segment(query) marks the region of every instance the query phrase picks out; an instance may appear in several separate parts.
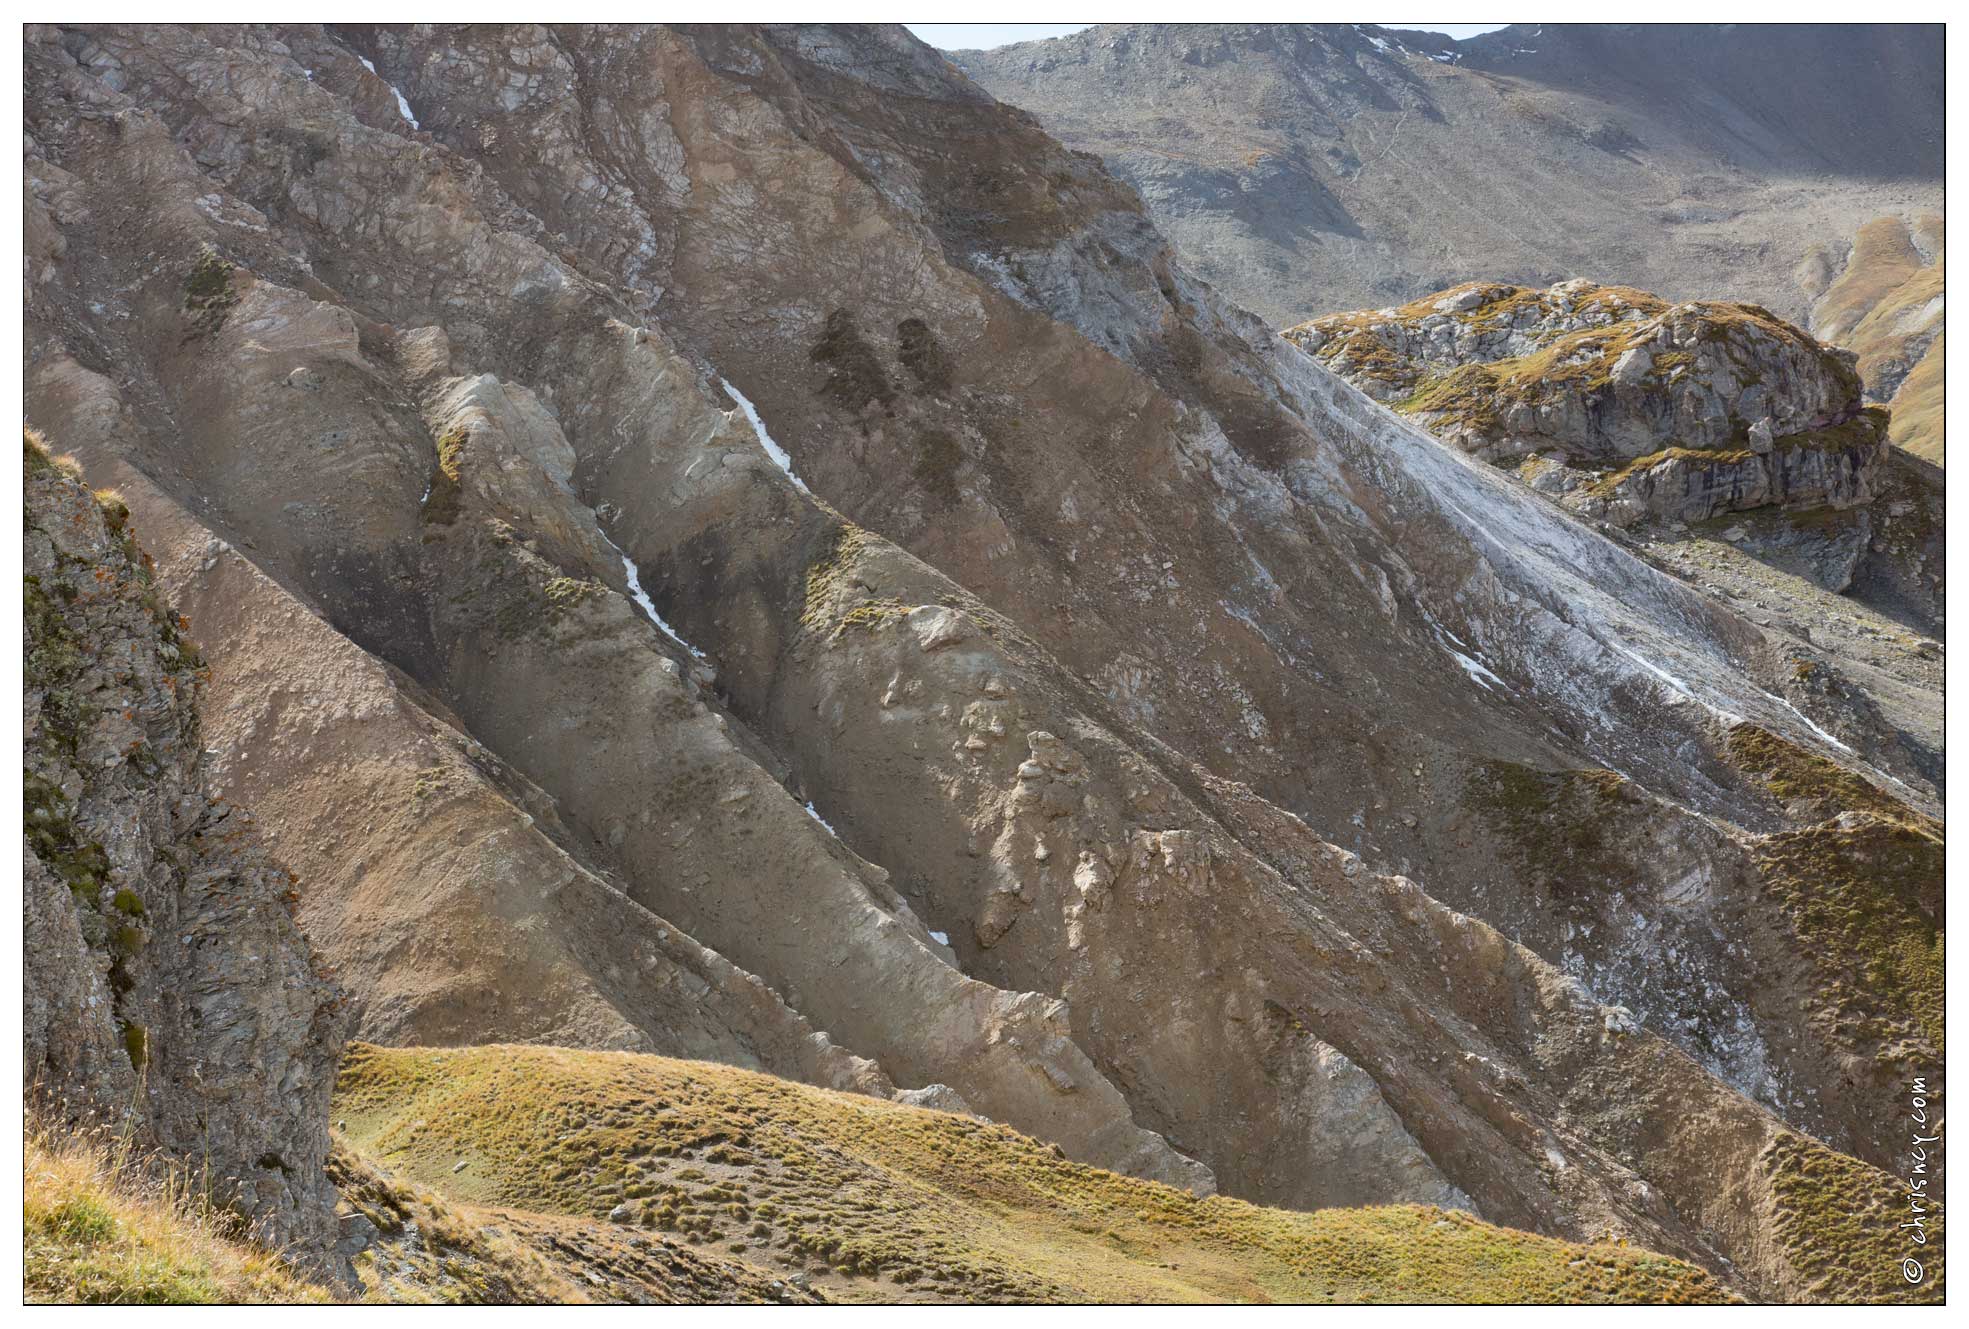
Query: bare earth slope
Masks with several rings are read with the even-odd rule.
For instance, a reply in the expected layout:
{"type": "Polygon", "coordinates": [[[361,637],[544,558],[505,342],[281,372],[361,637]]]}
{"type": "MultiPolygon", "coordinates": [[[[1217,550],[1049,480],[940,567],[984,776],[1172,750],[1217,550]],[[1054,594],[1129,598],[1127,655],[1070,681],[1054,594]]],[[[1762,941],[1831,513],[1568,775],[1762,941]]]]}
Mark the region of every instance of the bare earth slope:
{"type": "Polygon", "coordinates": [[[1756,1298],[1932,1294],[1872,1284],[1844,1216],[1890,1212],[1902,1138],[1890,1106],[1910,1071],[1939,1078],[1940,1028],[1917,979],[1869,984],[1874,966],[1934,953],[1942,912],[1919,884],[1857,935],[1842,928],[1892,877],[1871,834],[1927,864],[1939,792],[1830,744],[1765,631],[1393,416],[1190,278],[1127,188],[973,86],[899,29],[288,28],[31,29],[28,34],[28,415],[123,485],[214,665],[211,726],[228,784],[263,796],[272,837],[301,873],[301,921],[368,999],[360,1032],[377,1041],[563,1042],[703,1059],[984,1114],[1110,1170],[1278,1206],[1429,1203],[1572,1241],[1622,1234],[1756,1298]],[[1830,918],[1763,849],[1784,831],[1846,867],[1830,918]]]}

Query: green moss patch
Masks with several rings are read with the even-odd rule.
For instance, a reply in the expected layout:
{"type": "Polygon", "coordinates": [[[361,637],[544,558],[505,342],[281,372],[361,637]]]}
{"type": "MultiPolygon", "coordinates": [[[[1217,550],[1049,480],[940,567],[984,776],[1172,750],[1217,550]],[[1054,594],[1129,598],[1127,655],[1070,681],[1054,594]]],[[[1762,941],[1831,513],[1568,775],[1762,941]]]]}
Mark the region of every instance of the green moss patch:
{"type": "Polygon", "coordinates": [[[32,770],[24,771],[25,830],[30,849],[55,876],[64,882],[78,901],[93,908],[99,905],[111,864],[101,843],[87,839],[73,820],[70,802],[59,788],[32,770]]]}
{"type": "Polygon", "coordinates": [[[1856,1050],[1886,1049],[1900,1059],[1907,1038],[1926,1039],[1937,1059],[1944,1053],[1944,939],[1940,921],[1944,852],[1942,840],[1909,825],[1854,812],[1836,822],[1766,837],[1755,854],[1764,886],[1784,908],[1820,980],[1813,997],[1821,1029],[1836,1042],[1856,1050]]]}
{"type": "Polygon", "coordinates": [[[148,1061],[148,1037],[146,1029],[141,1025],[130,1021],[123,1026],[121,1037],[124,1048],[133,1068],[140,1071],[144,1069],[148,1061]]]}
{"type": "Polygon", "coordinates": [[[1850,1050],[1919,1072],[1921,1059],[1944,1054],[1943,969],[1944,837],[1942,824],[1916,811],[1856,775],[1757,726],[1740,723],[1730,733],[1725,752],[1736,765],[1768,788],[1798,828],[1763,837],[1754,850],[1764,888],[1784,911],[1819,978],[1811,997],[1814,1026],[1829,1040],[1850,1050]]]}
{"type": "Polygon", "coordinates": [[[1560,901],[1572,901],[1588,891],[1632,878],[1634,868],[1612,833],[1626,804],[1626,781],[1615,772],[1597,769],[1547,772],[1509,761],[1492,761],[1477,768],[1465,784],[1465,801],[1503,842],[1540,893],[1560,901]]]}
{"type": "Polygon", "coordinates": [[[1804,431],[1778,437],[1773,445],[1776,450],[1837,452],[1862,451],[1877,447],[1889,429],[1889,412],[1880,406],[1868,406],[1859,411],[1850,419],[1840,424],[1816,430],[1804,431]]]}
{"type": "Polygon", "coordinates": [[[456,521],[461,504],[461,485],[464,451],[471,437],[468,426],[460,424],[449,428],[436,442],[435,464],[428,479],[428,494],[421,509],[424,522],[439,525],[450,525],[456,521]]]}
{"type": "Polygon", "coordinates": [[[218,330],[239,298],[233,287],[234,266],[208,244],[200,249],[185,280],[183,306],[186,313],[192,316],[199,330],[208,333],[218,330]]]}
{"type": "Polygon", "coordinates": [[[1888,820],[1904,820],[1940,835],[1940,825],[1854,773],[1755,724],[1741,723],[1730,729],[1725,750],[1730,762],[1759,781],[1800,821],[1820,821],[1847,811],[1863,811],[1888,820]]]}

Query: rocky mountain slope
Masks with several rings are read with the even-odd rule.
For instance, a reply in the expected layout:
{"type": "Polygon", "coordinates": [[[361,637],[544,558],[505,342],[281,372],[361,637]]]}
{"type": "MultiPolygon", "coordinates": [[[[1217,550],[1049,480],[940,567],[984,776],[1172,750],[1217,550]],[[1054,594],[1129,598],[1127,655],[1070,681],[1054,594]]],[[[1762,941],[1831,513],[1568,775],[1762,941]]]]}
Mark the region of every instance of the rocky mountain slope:
{"type": "Polygon", "coordinates": [[[1530,488],[1641,547],[1655,564],[1728,602],[1752,601],[1786,640],[1794,680],[1893,714],[1894,738],[1853,732],[1874,762],[1933,781],[1941,776],[1940,669],[1944,582],[1944,495],[1935,469],[1889,447],[1889,412],[1866,404],[1853,353],[1829,347],[1756,306],[1696,301],[1671,306],[1647,292],[1568,281],[1544,290],[1469,282],[1400,307],[1323,316],[1283,331],[1287,341],[1455,447],[1515,472],[1530,488]],[[1718,543],[1764,565],[1749,579],[1708,556],[1718,543]],[[1873,645],[1882,639],[1900,648],[1882,655],[1873,645]]]}
{"type": "MultiPolygon", "coordinates": [[[[1094,152],[1139,190],[1152,215],[1205,279],[1278,327],[1330,310],[1400,304],[1469,278],[1540,286],[1573,278],[1638,287],[1667,298],[1753,301],[1802,326],[1863,225],[1899,228],[1942,207],[1942,40],[1935,26],[1520,24],[1464,41],[1367,25],[1121,25],[950,57],[984,89],[1032,113],[1068,146],[1094,152]]],[[[1884,403],[1900,379],[1868,358],[1861,369],[1884,403]]]]}
{"type": "Polygon", "coordinates": [[[293,879],[267,856],[251,814],[209,794],[195,697],[203,665],[132,537],[129,510],[112,491],[90,492],[71,459],[57,461],[31,432],[25,449],[25,1027],[24,1069],[31,1101],[47,1120],[113,1136],[200,1169],[199,1184],[267,1246],[292,1249],[301,1267],[332,1280],[346,1275],[332,1252],[334,1194],[325,1177],[327,1098],[349,1022],[346,1003],[290,917],[293,879]]]}
{"type": "Polygon", "coordinates": [[[1704,1268],[1725,1292],[1766,1299],[1933,1295],[1880,1280],[1903,1138],[1891,1109],[1909,1072],[1940,1082],[1941,1027],[1922,968],[1940,948],[1938,775],[1892,757],[1922,693],[1890,717],[1799,686],[1782,638],[1379,406],[1190,277],[1128,188],[984,94],[901,30],[419,27],[32,28],[27,32],[27,414],[122,492],[213,671],[203,704],[215,772],[299,875],[299,921],[363,1001],[358,1033],[377,1044],[553,1044],[700,1059],[866,1096],[980,1114],[1114,1172],[1282,1208],[1430,1204],[1567,1241],[1613,1236],[1704,1268]]]}
{"type": "Polygon", "coordinates": [[[996,97],[1032,112],[1067,145],[1097,153],[1141,192],[1154,217],[1214,285],[1279,326],[1312,312],[1400,302],[1471,277],[1540,284],[1576,277],[1637,286],[1671,298],[1747,299],[1799,320],[1809,301],[1790,271],[1814,245],[1838,245],[1880,213],[1940,205],[1942,48],[1939,28],[1889,25],[1783,27],[1600,23],[1515,25],[1465,41],[1368,25],[1099,25],[1066,37],[952,54],[952,61],[996,97]]]}

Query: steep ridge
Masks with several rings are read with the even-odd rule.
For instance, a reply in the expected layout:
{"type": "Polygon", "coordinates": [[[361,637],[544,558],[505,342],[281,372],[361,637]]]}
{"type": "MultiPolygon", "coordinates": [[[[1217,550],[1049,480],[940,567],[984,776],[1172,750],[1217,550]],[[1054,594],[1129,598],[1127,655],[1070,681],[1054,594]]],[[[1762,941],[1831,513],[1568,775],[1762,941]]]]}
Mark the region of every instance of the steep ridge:
{"type": "MultiPolygon", "coordinates": [[[[1768,1297],[1844,1294],[1811,1281],[1823,1234],[1782,1194],[1830,1167],[1879,1206],[1887,1178],[1796,1133],[1892,1164],[1880,1111],[1904,1062],[1859,1060],[1803,1040],[1800,983],[1763,984],[1808,951],[1735,846],[1786,816],[1730,744],[1737,721],[1822,744],[1772,688],[1780,660],[1754,626],[1421,436],[1187,279],[1123,188],[964,84],[903,34],[868,30],[290,29],[30,32],[29,412],[88,455],[116,456],[235,558],[259,605],[291,603],[383,664],[349,665],[350,711],[388,700],[381,745],[397,778],[473,755],[485,796],[460,838],[538,821],[538,862],[597,880],[546,905],[532,867],[515,867],[509,905],[582,995],[532,1014],[415,983],[417,904],[391,919],[353,906],[361,878],[332,834],[381,859],[397,832],[310,824],[297,797],[280,828],[324,865],[303,909],[393,996],[379,1038],[474,1024],[474,1039],[569,1037],[667,1052],[665,1025],[583,937],[684,933],[774,989],[751,1015],[706,1014],[700,1054],[830,1083],[935,1085],[1088,1161],[1294,1206],[1423,1199],[1563,1236],[1623,1232],[1768,1297]],[[1588,910],[1642,925],[1535,955],[1470,916],[1571,909],[1493,871],[1538,836],[1465,792],[1497,760],[1553,774],[1616,763],[1657,838],[1582,876],[1588,910]],[[764,1046],[802,1021],[839,1048],[806,1064],[764,1046]],[[1632,1005],[1700,1063],[1594,996],[1632,1005]],[[1686,936],[1688,961],[1664,979],[1658,957],[1686,936]]],[[[261,722],[272,698],[248,625],[236,620],[227,769],[271,784],[305,765],[314,721],[261,722]]]]}
{"type": "Polygon", "coordinates": [[[348,1024],[345,998],[290,917],[293,878],[269,857],[251,814],[209,794],[195,696],[204,667],[134,540],[128,509],[114,491],[87,489],[72,458],[57,459],[31,431],[25,449],[24,938],[24,1072],[30,1105],[49,1126],[156,1154],[171,1166],[196,1169],[198,1187],[264,1245],[283,1250],[316,1278],[346,1283],[347,1265],[333,1253],[333,1192],[325,1176],[327,1098],[348,1024]]]}

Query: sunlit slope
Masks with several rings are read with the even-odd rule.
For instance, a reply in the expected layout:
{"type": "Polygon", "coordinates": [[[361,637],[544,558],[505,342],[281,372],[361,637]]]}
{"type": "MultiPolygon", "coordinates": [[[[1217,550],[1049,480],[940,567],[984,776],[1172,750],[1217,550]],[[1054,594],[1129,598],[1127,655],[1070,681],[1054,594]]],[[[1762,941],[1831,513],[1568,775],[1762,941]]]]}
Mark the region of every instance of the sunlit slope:
{"type": "Polygon", "coordinates": [[[1076,1164],[1004,1126],[801,1085],[723,1066],[622,1053],[511,1046],[447,1050],[358,1047],[351,1049],[338,1090],[336,1114],[350,1140],[389,1169],[461,1203],[657,1228],[790,1279],[801,1272],[834,1300],[1716,1301],[1725,1295],[1708,1274],[1679,1261],[1615,1245],[1582,1246],[1495,1227],[1462,1214],[1412,1206],[1296,1213],[1190,1193],[1076,1164]]]}

